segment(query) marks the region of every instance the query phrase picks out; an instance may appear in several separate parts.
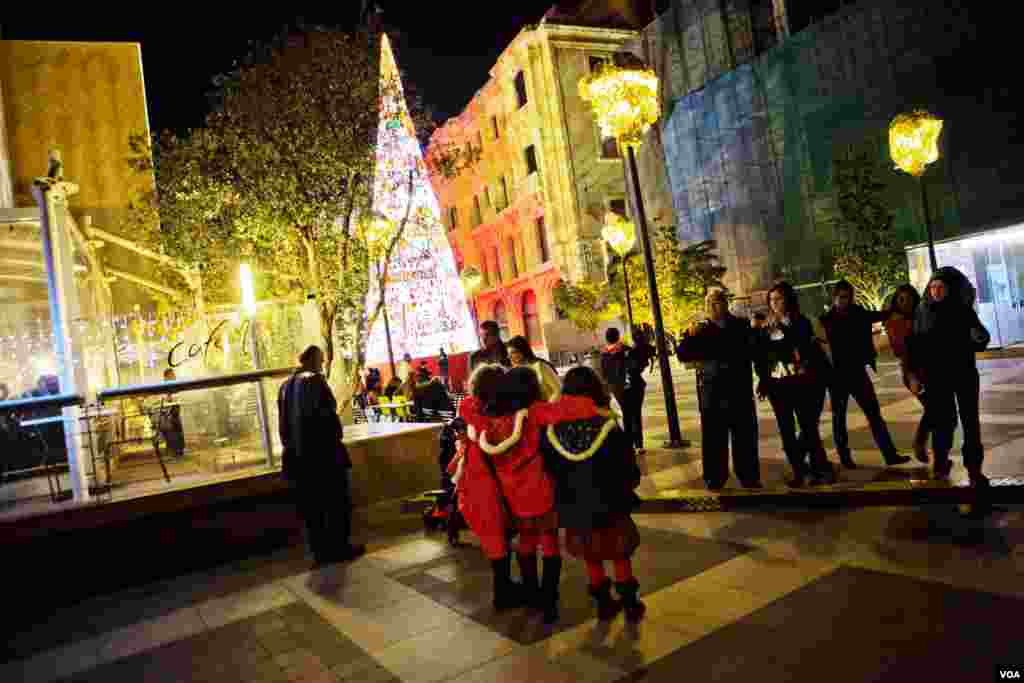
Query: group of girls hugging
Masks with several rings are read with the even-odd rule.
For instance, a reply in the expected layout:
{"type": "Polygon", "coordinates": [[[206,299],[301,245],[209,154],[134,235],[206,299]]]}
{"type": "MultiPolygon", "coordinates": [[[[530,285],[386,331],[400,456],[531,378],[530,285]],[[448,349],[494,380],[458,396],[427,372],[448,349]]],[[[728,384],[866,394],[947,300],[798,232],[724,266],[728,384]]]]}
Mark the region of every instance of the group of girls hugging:
{"type": "Polygon", "coordinates": [[[493,572],[493,603],[496,610],[525,607],[541,610],[545,624],[557,622],[562,559],[559,530],[565,529],[565,547],[572,556],[585,560],[589,575],[589,592],[596,602],[598,619],[611,620],[622,610],[629,621],[640,621],[646,607],[638,598],[638,583],[633,575],[631,558],[639,543],[638,529],[630,517],[641,475],[631,443],[610,412],[610,396],[602,381],[590,367],[575,367],[565,375],[560,393],[549,402],[541,400],[542,391],[536,370],[526,365],[508,370],[498,365],[481,365],[470,377],[470,395],[460,404],[460,415],[467,425],[458,453],[449,466],[457,487],[459,509],[490,560],[493,572]],[[511,580],[512,538],[518,536],[515,551],[522,582],[511,580]],[[615,596],[603,563],[613,562],[615,596]],[[543,559],[538,573],[538,549],[543,559]]]}

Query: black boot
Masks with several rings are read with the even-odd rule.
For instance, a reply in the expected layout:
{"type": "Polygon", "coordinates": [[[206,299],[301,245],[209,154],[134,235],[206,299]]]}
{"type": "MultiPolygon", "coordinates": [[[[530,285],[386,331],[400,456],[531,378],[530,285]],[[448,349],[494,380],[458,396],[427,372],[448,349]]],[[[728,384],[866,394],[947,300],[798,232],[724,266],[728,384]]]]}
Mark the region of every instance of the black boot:
{"type": "Polygon", "coordinates": [[[541,596],[541,591],[538,579],[537,557],[535,553],[526,554],[522,553],[517,553],[517,559],[522,579],[522,586],[521,590],[524,604],[530,607],[539,609],[542,608],[541,596]]]}
{"type": "Polygon", "coordinates": [[[522,606],[523,602],[520,585],[511,581],[511,558],[509,554],[499,559],[491,561],[493,574],[493,607],[499,611],[522,606]]]}
{"type": "Polygon", "coordinates": [[[622,610],[623,606],[622,602],[616,599],[611,596],[611,581],[607,578],[598,586],[589,586],[588,591],[597,603],[598,620],[607,621],[612,619],[622,610]]]}
{"type": "Polygon", "coordinates": [[[559,617],[559,586],[562,567],[562,558],[557,556],[543,558],[543,568],[542,583],[540,589],[540,606],[543,611],[543,620],[545,624],[555,623],[559,617]]]}
{"type": "Polygon", "coordinates": [[[935,456],[933,466],[933,478],[938,480],[947,479],[951,472],[953,465],[948,454],[943,455],[936,453],[935,456]]]}
{"type": "Polygon", "coordinates": [[[628,581],[615,583],[616,590],[622,600],[627,621],[634,622],[638,622],[643,616],[646,610],[645,606],[638,598],[639,585],[635,578],[628,581]]]}

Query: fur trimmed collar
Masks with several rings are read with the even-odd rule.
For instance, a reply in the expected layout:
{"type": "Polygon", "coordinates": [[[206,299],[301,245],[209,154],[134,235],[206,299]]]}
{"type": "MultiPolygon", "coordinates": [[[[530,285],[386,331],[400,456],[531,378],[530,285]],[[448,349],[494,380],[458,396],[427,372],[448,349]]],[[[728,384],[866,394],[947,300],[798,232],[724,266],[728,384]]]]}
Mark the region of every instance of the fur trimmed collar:
{"type": "Polygon", "coordinates": [[[601,447],[607,439],[612,430],[617,427],[616,420],[608,418],[597,430],[596,422],[591,420],[547,426],[547,436],[553,448],[563,457],[572,462],[582,462],[592,457],[601,447]],[[582,450],[578,450],[581,441],[590,440],[589,446],[582,450]],[[571,444],[564,443],[570,439],[576,442],[571,444]],[[577,425],[579,430],[574,429],[577,425]]]}
{"type": "Polygon", "coordinates": [[[487,435],[486,430],[482,432],[479,437],[479,443],[481,450],[490,455],[498,455],[506,452],[516,445],[522,437],[522,428],[528,414],[528,410],[522,409],[515,414],[515,425],[513,433],[507,438],[496,445],[492,445],[487,439],[487,435]]]}

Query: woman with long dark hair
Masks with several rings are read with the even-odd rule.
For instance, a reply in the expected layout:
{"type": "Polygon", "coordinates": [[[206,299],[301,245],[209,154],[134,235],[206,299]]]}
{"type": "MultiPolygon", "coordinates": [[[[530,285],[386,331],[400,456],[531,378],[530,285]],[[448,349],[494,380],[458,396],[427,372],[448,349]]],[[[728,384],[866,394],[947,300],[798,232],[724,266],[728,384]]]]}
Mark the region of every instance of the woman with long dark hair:
{"type": "Polygon", "coordinates": [[[759,397],[769,399],[775,414],[787,459],[793,470],[793,479],[788,482],[792,488],[802,487],[809,476],[811,483],[834,483],[836,479],[835,467],[828,460],[821,438],[819,424],[831,367],[826,351],[823,332],[816,329],[813,323],[801,313],[796,292],[789,283],[779,282],[768,291],[769,314],[766,326],[760,330],[756,365],[759,378],[757,393],[759,397]],[[798,425],[800,430],[799,438],[796,431],[798,425]]]}
{"type": "Polygon", "coordinates": [[[561,393],[561,381],[553,365],[535,354],[525,336],[515,336],[507,344],[510,359],[513,367],[528,367],[536,373],[540,388],[542,400],[552,402],[557,401],[561,393]]]}
{"type": "Polygon", "coordinates": [[[909,351],[909,383],[911,391],[923,399],[932,433],[934,456],[934,474],[936,478],[947,478],[953,466],[949,456],[958,419],[963,428],[962,457],[973,487],[983,488],[989,484],[981,469],[985,453],[981,441],[979,409],[980,383],[975,354],[987,346],[990,336],[971,305],[973,293],[965,276],[953,267],[943,267],[934,272],[928,284],[924,298],[916,313],[909,351]]]}
{"type": "MultiPolygon", "coordinates": [[[[916,289],[911,284],[902,284],[893,294],[888,305],[888,317],[884,324],[891,348],[900,363],[904,384],[910,390],[908,344],[913,331],[914,320],[921,298],[916,289]]],[[[923,463],[929,462],[927,443],[929,432],[927,421],[927,411],[923,412],[914,436],[913,447],[916,458],[923,463]]],[[[924,403],[920,396],[915,395],[924,407],[924,403]]]]}

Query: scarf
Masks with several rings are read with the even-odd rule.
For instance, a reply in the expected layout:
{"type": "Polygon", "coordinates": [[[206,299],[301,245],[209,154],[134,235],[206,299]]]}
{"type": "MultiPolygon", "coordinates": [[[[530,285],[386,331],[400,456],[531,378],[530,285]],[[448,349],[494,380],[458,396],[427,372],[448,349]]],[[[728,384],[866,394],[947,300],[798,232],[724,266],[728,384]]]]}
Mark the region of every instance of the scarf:
{"type": "Polygon", "coordinates": [[[604,351],[609,354],[615,354],[623,350],[624,350],[624,344],[621,340],[613,344],[609,344],[604,351]]]}

